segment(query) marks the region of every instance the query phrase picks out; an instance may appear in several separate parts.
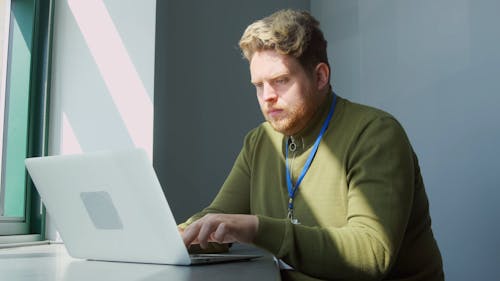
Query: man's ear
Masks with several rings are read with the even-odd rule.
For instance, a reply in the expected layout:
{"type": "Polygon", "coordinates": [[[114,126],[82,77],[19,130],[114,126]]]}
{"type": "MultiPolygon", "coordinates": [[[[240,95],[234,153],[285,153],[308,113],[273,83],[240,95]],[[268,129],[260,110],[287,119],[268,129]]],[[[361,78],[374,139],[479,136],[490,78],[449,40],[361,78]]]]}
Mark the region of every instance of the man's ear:
{"type": "Polygon", "coordinates": [[[324,88],[329,86],[330,71],[329,66],[325,63],[321,62],[316,66],[315,71],[315,76],[317,84],[317,90],[323,90],[324,88]]]}

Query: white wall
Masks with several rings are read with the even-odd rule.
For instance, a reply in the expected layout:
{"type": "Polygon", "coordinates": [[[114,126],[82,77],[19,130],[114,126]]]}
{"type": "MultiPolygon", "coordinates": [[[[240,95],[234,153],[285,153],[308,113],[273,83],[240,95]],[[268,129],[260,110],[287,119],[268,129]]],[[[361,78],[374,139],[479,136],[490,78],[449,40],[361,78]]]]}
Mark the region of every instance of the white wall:
{"type": "Polygon", "coordinates": [[[498,241],[500,230],[498,222],[500,191],[499,177],[500,141],[500,113],[497,108],[500,103],[500,16],[500,2],[483,0],[365,1],[361,0],[341,1],[311,0],[311,11],[320,20],[329,42],[329,53],[333,68],[333,85],[337,93],[354,101],[376,106],[392,113],[403,123],[418,155],[429,198],[434,232],[443,255],[446,276],[448,280],[500,280],[500,247],[498,241]]]}
{"type": "Polygon", "coordinates": [[[53,47],[51,106],[51,128],[50,154],[69,153],[130,146],[139,146],[151,151],[152,147],[153,101],[155,18],[155,1],[109,0],[56,0],[53,47]]]}
{"type": "MultiPolygon", "coordinates": [[[[153,110],[156,0],[135,1],[127,0],[55,0],[55,8],[52,59],[52,76],[50,104],[50,125],[49,154],[66,154],[116,148],[143,147],[152,157],[153,135],[153,110]]],[[[48,236],[54,236],[53,228],[48,236]]]]}

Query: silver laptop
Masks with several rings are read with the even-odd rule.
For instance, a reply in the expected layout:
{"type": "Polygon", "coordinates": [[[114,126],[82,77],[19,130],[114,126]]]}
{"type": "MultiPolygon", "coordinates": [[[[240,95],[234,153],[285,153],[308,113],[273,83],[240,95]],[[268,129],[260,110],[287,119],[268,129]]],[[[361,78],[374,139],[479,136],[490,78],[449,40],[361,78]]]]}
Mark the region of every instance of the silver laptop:
{"type": "Polygon", "coordinates": [[[53,219],[69,254],[76,258],[97,260],[184,265],[253,259],[258,256],[246,255],[223,254],[190,256],[178,231],[176,223],[152,165],[145,151],[141,149],[129,149],[131,150],[108,151],[71,155],[66,155],[30,158],[25,160],[26,167],[49,213],[53,219]]]}

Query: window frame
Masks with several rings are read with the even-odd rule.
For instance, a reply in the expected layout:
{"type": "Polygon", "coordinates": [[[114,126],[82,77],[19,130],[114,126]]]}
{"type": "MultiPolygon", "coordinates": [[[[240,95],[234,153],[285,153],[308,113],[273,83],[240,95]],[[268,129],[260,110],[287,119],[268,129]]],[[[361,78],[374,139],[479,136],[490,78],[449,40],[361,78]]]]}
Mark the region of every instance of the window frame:
{"type": "MultiPolygon", "coordinates": [[[[3,31],[2,33],[5,41],[2,41],[2,47],[0,55],[1,68],[0,75],[1,73],[0,82],[0,119],[0,132],[3,136],[4,128],[4,116],[6,99],[5,96],[6,92],[7,72],[8,49],[9,44],[10,30],[10,20],[11,0],[5,0],[4,7],[3,7],[5,15],[4,22],[2,27],[3,31]]],[[[3,215],[4,202],[3,198],[4,190],[0,188],[0,215],[3,215]]],[[[0,140],[0,151],[3,151],[3,137],[1,142],[0,140]]],[[[3,171],[0,171],[0,181],[1,183],[3,171]]]]}
{"type": "MultiPolygon", "coordinates": [[[[8,65],[24,63],[22,69],[24,73],[11,73],[7,69],[6,94],[18,91],[28,91],[29,96],[27,105],[28,109],[27,136],[27,145],[25,158],[29,157],[47,155],[47,151],[50,81],[51,53],[53,21],[53,14],[54,0],[10,0],[10,18],[11,27],[14,14],[17,20],[30,25],[29,31],[22,36],[13,36],[13,32],[9,32],[9,46],[8,65]],[[18,53],[13,56],[13,52],[23,52],[9,47],[14,45],[16,40],[25,40],[30,46],[28,52],[19,56],[29,56],[28,62],[19,59],[18,53]],[[11,80],[23,78],[29,86],[22,89],[14,89],[11,80]]],[[[44,235],[45,225],[45,212],[39,196],[24,168],[24,186],[18,188],[25,188],[25,196],[24,217],[0,217],[0,243],[6,243],[41,240],[45,239],[44,235]]],[[[10,176],[6,173],[5,177],[10,176]]]]}

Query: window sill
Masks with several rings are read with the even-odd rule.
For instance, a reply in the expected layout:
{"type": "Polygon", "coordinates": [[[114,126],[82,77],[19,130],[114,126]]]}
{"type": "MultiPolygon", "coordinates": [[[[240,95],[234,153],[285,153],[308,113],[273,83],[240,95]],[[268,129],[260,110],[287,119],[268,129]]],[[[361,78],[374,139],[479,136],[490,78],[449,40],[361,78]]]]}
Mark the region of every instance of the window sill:
{"type": "Polygon", "coordinates": [[[0,249],[4,248],[8,248],[26,246],[34,245],[49,244],[49,241],[41,241],[41,236],[38,234],[33,234],[31,235],[12,235],[0,236],[0,249]]]}

